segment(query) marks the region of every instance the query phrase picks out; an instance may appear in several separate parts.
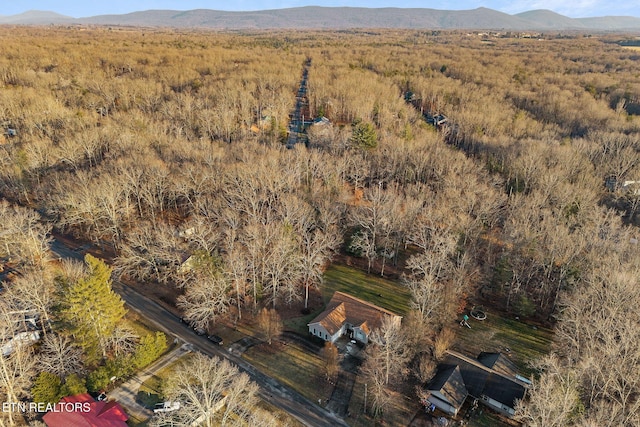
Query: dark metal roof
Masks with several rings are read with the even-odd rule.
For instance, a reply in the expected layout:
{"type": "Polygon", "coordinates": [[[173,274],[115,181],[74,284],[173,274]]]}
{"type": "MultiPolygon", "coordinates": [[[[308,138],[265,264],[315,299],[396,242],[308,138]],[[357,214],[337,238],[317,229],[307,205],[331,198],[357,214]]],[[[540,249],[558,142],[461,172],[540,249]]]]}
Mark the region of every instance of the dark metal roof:
{"type": "Polygon", "coordinates": [[[449,351],[445,361],[448,366],[458,366],[465,385],[470,395],[479,399],[483,395],[513,408],[515,404],[515,400],[523,398],[525,391],[525,386],[515,380],[515,373],[506,374],[502,372],[504,365],[508,365],[498,357],[489,354],[481,355],[484,363],[495,359],[493,368],[487,366],[479,360],[474,359],[452,351],[449,351]]]}
{"type": "Polygon", "coordinates": [[[489,352],[482,352],[478,357],[478,361],[487,367],[495,371],[507,376],[514,377],[518,374],[518,370],[515,364],[509,359],[501,353],[489,352]]]}

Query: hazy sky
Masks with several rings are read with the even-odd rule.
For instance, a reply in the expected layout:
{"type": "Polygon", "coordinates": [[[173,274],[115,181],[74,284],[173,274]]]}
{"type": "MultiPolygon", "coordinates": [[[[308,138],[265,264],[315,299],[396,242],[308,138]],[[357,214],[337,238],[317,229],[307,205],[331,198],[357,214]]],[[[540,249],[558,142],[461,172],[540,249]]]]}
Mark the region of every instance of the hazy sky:
{"type": "Polygon", "coordinates": [[[512,14],[535,9],[548,9],[567,16],[576,17],[619,15],[640,16],[640,0],[441,0],[437,1],[431,0],[223,0],[71,0],[0,0],[0,15],[14,15],[30,10],[41,10],[52,11],[76,18],[104,14],[120,14],[151,9],[170,9],[175,10],[208,9],[232,11],[274,9],[314,5],[330,6],[377,7],[425,8],[458,10],[485,7],[512,14]]]}

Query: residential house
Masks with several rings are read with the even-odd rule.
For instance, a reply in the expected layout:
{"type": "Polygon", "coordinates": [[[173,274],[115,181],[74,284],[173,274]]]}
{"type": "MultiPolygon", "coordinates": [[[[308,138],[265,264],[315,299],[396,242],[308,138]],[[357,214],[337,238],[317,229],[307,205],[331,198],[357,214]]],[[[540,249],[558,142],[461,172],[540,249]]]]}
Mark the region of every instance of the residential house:
{"type": "Polygon", "coordinates": [[[97,401],[87,393],[62,398],[57,408],[49,412],[43,416],[43,420],[48,427],[72,426],[75,427],[128,427],[127,422],[128,416],[120,405],[114,401],[97,401]]]}
{"type": "Polygon", "coordinates": [[[326,309],[308,324],[309,333],[326,341],[335,342],[340,336],[345,335],[364,344],[368,343],[370,333],[381,326],[384,318],[387,317],[400,324],[402,317],[378,306],[341,292],[335,292],[328,304],[326,309]]]}
{"type": "Polygon", "coordinates": [[[446,367],[441,366],[437,373],[430,382],[428,389],[430,395],[427,400],[437,408],[450,415],[455,417],[469,394],[461,374],[459,366],[455,365],[450,365],[446,367]]]}
{"type": "Polygon", "coordinates": [[[40,340],[40,333],[37,331],[26,331],[22,332],[19,332],[6,342],[2,344],[1,350],[2,356],[6,357],[12,354],[17,348],[26,346],[34,344],[40,340]]]}
{"type": "Polygon", "coordinates": [[[515,405],[516,401],[523,398],[531,382],[519,374],[513,362],[501,353],[481,353],[478,358],[474,359],[453,351],[448,351],[443,363],[439,365],[436,374],[426,387],[429,393],[428,402],[449,415],[456,416],[467,396],[471,396],[487,406],[509,417],[515,414],[515,405]],[[466,389],[466,395],[462,389],[466,389]]]}

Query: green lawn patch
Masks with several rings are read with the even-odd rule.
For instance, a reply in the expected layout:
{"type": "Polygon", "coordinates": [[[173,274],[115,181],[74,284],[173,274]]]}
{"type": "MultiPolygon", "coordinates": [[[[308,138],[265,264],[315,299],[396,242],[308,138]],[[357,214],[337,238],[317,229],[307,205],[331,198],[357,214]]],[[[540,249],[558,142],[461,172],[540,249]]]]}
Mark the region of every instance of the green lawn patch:
{"type": "Polygon", "coordinates": [[[409,306],[411,295],[407,288],[400,284],[383,278],[373,274],[368,274],[358,269],[349,266],[333,264],[329,267],[324,275],[324,282],[322,288],[322,292],[325,303],[330,300],[334,292],[339,291],[344,292],[368,302],[369,302],[403,316],[409,311],[409,306]]]}
{"type": "Polygon", "coordinates": [[[284,325],[286,330],[292,331],[297,333],[303,336],[307,336],[309,333],[308,323],[323,311],[323,308],[319,308],[307,315],[284,320],[284,325]]]}
{"type": "Polygon", "coordinates": [[[150,326],[143,321],[138,314],[129,311],[125,316],[125,320],[127,324],[127,326],[131,327],[136,334],[141,337],[146,335],[155,333],[156,329],[150,326]]]}
{"type": "Polygon", "coordinates": [[[500,352],[506,355],[516,364],[523,374],[530,376],[532,372],[529,363],[538,359],[549,353],[554,333],[551,329],[528,323],[485,310],[487,314],[487,319],[483,321],[477,321],[472,318],[468,321],[471,329],[457,326],[457,339],[454,346],[456,350],[474,357],[483,351],[492,352],[500,352]]]}

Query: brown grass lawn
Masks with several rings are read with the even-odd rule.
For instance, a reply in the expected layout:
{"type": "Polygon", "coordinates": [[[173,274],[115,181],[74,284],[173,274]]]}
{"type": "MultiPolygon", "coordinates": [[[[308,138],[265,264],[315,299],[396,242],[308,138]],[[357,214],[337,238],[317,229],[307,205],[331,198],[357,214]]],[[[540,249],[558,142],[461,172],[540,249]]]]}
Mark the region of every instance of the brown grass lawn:
{"type": "Polygon", "coordinates": [[[262,372],[277,379],[286,386],[295,390],[315,403],[320,399],[324,401],[329,398],[332,388],[324,379],[322,372],[322,359],[296,343],[292,342],[286,344],[276,341],[270,346],[265,343],[250,348],[243,354],[244,358],[262,372]]]}
{"type": "Polygon", "coordinates": [[[263,409],[264,409],[278,419],[279,421],[278,425],[286,427],[303,427],[304,425],[292,416],[286,412],[266,402],[267,401],[260,400],[258,406],[263,409]]]}
{"type": "MultiPolygon", "coordinates": [[[[346,418],[346,422],[353,427],[388,426],[405,426],[409,424],[417,411],[421,410],[419,402],[412,397],[416,394],[410,390],[404,390],[405,397],[398,393],[394,393],[392,401],[387,406],[382,416],[375,420],[368,413],[364,414],[364,405],[365,383],[362,376],[357,376],[349,406],[350,416],[346,418]]],[[[369,393],[367,400],[367,409],[371,412],[371,397],[369,393]]]]}

